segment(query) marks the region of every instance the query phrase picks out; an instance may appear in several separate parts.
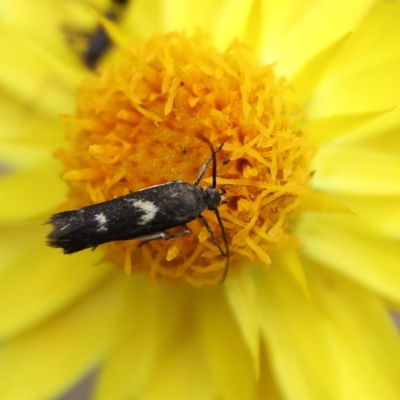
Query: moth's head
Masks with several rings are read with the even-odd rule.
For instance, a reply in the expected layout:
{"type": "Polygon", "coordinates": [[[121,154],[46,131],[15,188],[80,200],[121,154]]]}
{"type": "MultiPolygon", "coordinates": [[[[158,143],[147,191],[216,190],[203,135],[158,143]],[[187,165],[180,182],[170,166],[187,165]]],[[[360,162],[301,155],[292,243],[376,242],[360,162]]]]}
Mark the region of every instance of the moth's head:
{"type": "Polygon", "coordinates": [[[221,204],[225,204],[227,201],[224,195],[227,192],[223,189],[219,190],[211,186],[205,189],[205,195],[206,199],[207,207],[210,210],[215,210],[221,204]]]}

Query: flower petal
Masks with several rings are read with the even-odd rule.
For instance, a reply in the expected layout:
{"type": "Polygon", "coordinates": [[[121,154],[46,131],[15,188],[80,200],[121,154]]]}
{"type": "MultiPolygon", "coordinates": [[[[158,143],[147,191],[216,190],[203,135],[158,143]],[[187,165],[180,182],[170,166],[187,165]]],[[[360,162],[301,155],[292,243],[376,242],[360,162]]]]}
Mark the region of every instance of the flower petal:
{"type": "Polygon", "coordinates": [[[121,27],[124,32],[134,38],[147,38],[155,34],[159,33],[162,28],[163,24],[164,9],[158,0],[135,0],[123,15],[123,19],[121,23],[121,27]]]}
{"type": "Polygon", "coordinates": [[[232,275],[227,281],[224,286],[224,291],[227,297],[228,304],[229,304],[236,319],[252,358],[257,377],[258,376],[259,362],[259,337],[258,320],[255,293],[255,288],[254,281],[248,271],[248,269],[243,268],[238,271],[236,275],[232,275]]]}
{"type": "Polygon", "coordinates": [[[2,141],[0,149],[0,159],[9,165],[11,170],[18,171],[25,171],[34,169],[35,167],[43,165],[48,166],[48,162],[55,162],[51,154],[49,154],[49,148],[44,146],[30,146],[26,145],[24,146],[16,144],[12,144],[2,141]]]}
{"type": "MultiPolygon", "coordinates": [[[[368,110],[390,109],[398,104],[400,99],[400,59],[398,49],[398,44],[400,40],[400,29],[398,29],[398,21],[400,17],[400,2],[377,2],[359,27],[352,36],[344,50],[332,65],[322,84],[316,91],[310,111],[311,115],[318,117],[335,114],[345,114],[351,112],[364,112],[368,110]]],[[[393,112],[384,117],[388,126],[398,123],[400,110],[397,109],[393,112]]],[[[375,129],[377,125],[373,124],[375,129]]]]}
{"type": "Polygon", "coordinates": [[[92,367],[100,360],[109,346],[114,332],[114,319],[118,313],[120,298],[120,279],[114,279],[96,290],[76,304],[45,323],[3,344],[0,354],[0,391],[4,399],[18,399],[23,400],[51,398],[63,391],[92,367]]]}
{"type": "Polygon", "coordinates": [[[299,104],[303,104],[307,103],[325,74],[326,70],[349,39],[350,35],[351,34],[347,33],[345,35],[334,41],[322,49],[309,60],[291,77],[290,82],[295,88],[294,98],[299,104]]]}
{"type": "MultiPolygon", "coordinates": [[[[2,14],[1,25],[15,34],[20,34],[45,47],[59,58],[66,58],[70,55],[70,66],[74,61],[70,50],[63,40],[62,29],[66,22],[67,16],[71,14],[72,2],[57,2],[46,0],[41,0],[38,2],[34,2],[27,0],[15,0],[11,2],[4,3],[2,7],[2,14]],[[32,18],[32,15],[36,15],[40,10],[40,18],[32,18]]],[[[93,0],[90,5],[96,8],[95,1],[98,0],[93,0]]]]}
{"type": "Polygon", "coordinates": [[[318,144],[330,141],[340,136],[342,136],[356,129],[361,127],[393,110],[392,108],[387,110],[381,110],[368,112],[336,115],[318,119],[306,121],[302,126],[305,131],[310,132],[309,138],[309,142],[318,144]]]}
{"type": "Polygon", "coordinates": [[[63,62],[48,51],[27,40],[23,35],[19,36],[15,32],[0,35],[0,49],[3,61],[0,64],[0,86],[5,90],[16,97],[29,104],[40,104],[40,111],[55,116],[61,111],[72,112],[74,108],[74,100],[76,88],[84,76],[84,71],[78,68],[73,69],[67,62],[63,62]]]}
{"type": "Polygon", "coordinates": [[[262,62],[267,63],[279,62],[277,67],[280,72],[291,77],[301,66],[321,50],[339,38],[354,30],[370,8],[373,1],[360,0],[349,2],[342,0],[333,2],[329,1],[312,1],[304,0],[291,3],[290,7],[284,2],[263,1],[263,25],[262,40],[260,46],[264,51],[262,62]]]}
{"type": "Polygon", "coordinates": [[[285,398],[295,400],[312,399],[351,400],[355,398],[370,400],[400,397],[400,386],[397,377],[400,364],[400,347],[395,329],[388,317],[383,303],[369,291],[351,282],[310,263],[306,263],[309,274],[310,290],[313,302],[309,303],[282,270],[277,267],[258,275],[262,334],[266,342],[275,374],[285,398]],[[362,333],[363,340],[359,340],[362,333]]]}
{"type": "Polygon", "coordinates": [[[330,196],[327,192],[319,192],[310,190],[303,198],[301,203],[299,207],[302,212],[306,212],[329,213],[327,214],[336,213],[355,214],[352,209],[348,207],[343,203],[338,200],[334,197],[330,196]]]}
{"type": "Polygon", "coordinates": [[[217,46],[219,44],[222,49],[229,45],[234,37],[242,38],[248,23],[249,23],[249,17],[253,3],[255,3],[251,0],[229,0],[224,2],[217,15],[215,26],[212,32],[216,40],[217,46]]]}
{"type": "Polygon", "coordinates": [[[0,108],[0,119],[1,123],[0,138],[2,142],[0,148],[0,156],[3,160],[5,156],[9,157],[8,151],[4,151],[4,146],[11,143],[15,144],[19,144],[24,147],[28,146],[31,147],[47,146],[47,150],[58,148],[63,137],[63,132],[62,125],[58,119],[40,112],[40,108],[39,104],[29,105],[20,101],[4,91],[0,93],[0,101],[2,106],[0,108]]]}
{"type": "Polygon", "coordinates": [[[314,215],[310,214],[303,216],[297,225],[296,231],[298,236],[305,245],[304,253],[313,259],[326,265],[342,274],[362,283],[373,291],[377,292],[394,303],[400,305],[400,271],[399,267],[400,253],[400,247],[397,240],[389,240],[382,237],[370,229],[357,218],[345,215],[314,215]]]}
{"type": "Polygon", "coordinates": [[[274,266],[267,271],[261,270],[254,276],[258,283],[258,299],[261,330],[261,334],[267,347],[268,357],[272,370],[285,399],[305,400],[312,399],[334,399],[331,393],[335,386],[333,365],[328,361],[331,357],[327,335],[324,331],[322,319],[315,313],[314,305],[315,299],[309,302],[300,287],[277,264],[273,263],[274,266]]]}
{"type": "Polygon", "coordinates": [[[0,264],[2,268],[0,272],[0,336],[4,338],[15,334],[47,318],[62,309],[98,284],[115,271],[107,265],[92,266],[98,260],[101,253],[84,252],[71,256],[67,256],[45,246],[44,229],[25,225],[17,227],[0,229],[0,264]]]}
{"type": "MultiPolygon", "coordinates": [[[[195,29],[200,28],[205,32],[212,33],[217,25],[223,25],[229,15],[229,11],[237,11],[231,6],[234,1],[226,2],[222,1],[200,0],[192,0],[190,3],[185,0],[163,0],[159,1],[145,0],[136,0],[131,8],[129,8],[124,16],[121,26],[125,32],[129,33],[134,37],[146,38],[152,35],[173,30],[181,31],[185,30],[192,34],[195,29]]],[[[237,2],[236,7],[243,11],[242,2],[237,2]]],[[[245,7],[249,7],[250,1],[246,1],[245,7]]],[[[231,24],[228,29],[233,29],[231,24]]],[[[229,41],[233,38],[231,35],[229,41]]]]}
{"type": "Polygon", "coordinates": [[[396,195],[400,194],[400,158],[396,155],[381,151],[375,151],[372,149],[354,148],[343,146],[332,145],[322,147],[317,154],[314,160],[312,167],[316,172],[311,184],[314,188],[322,190],[341,192],[352,194],[384,195],[396,195]]]}
{"type": "Polygon", "coordinates": [[[306,277],[305,275],[303,266],[297,251],[289,248],[287,249],[283,248],[277,251],[276,257],[279,262],[280,267],[286,269],[290,277],[301,289],[306,297],[310,300],[310,295],[306,277]]]}
{"type": "Polygon", "coordinates": [[[16,145],[10,145],[2,144],[0,152],[0,157],[12,171],[0,179],[0,191],[2,195],[0,211],[0,221],[3,223],[11,223],[20,222],[43,213],[47,213],[59,204],[65,200],[66,186],[60,178],[61,170],[61,166],[54,161],[48,148],[30,147],[24,147],[16,145]]]}
{"type": "Polygon", "coordinates": [[[398,339],[398,333],[388,314],[386,305],[379,297],[374,295],[367,289],[327,271],[320,265],[310,264],[309,268],[311,284],[319,301],[316,306],[321,308],[330,326],[330,340],[332,352],[342,390],[339,398],[343,399],[342,394],[346,392],[345,398],[350,399],[360,398],[365,399],[394,399],[400,397],[400,382],[398,378],[398,372],[400,368],[400,343],[398,339]],[[360,332],[363,337],[360,341],[360,332]]]}
{"type": "Polygon", "coordinates": [[[280,400],[284,400],[277,385],[277,382],[273,374],[272,367],[267,357],[267,354],[264,343],[264,340],[262,340],[260,350],[260,376],[258,380],[258,393],[256,399],[280,400]]]}
{"type": "Polygon", "coordinates": [[[206,358],[209,368],[220,394],[221,398],[233,400],[251,399],[255,398],[256,382],[256,372],[254,368],[248,348],[244,342],[243,337],[226,302],[221,290],[214,293],[202,293],[199,305],[199,312],[201,335],[203,339],[204,354],[206,358]]]}
{"type": "Polygon", "coordinates": [[[144,390],[150,390],[146,387],[152,384],[155,371],[160,362],[160,351],[164,352],[166,348],[171,348],[171,352],[178,351],[182,339],[175,336],[188,331],[187,320],[180,321],[184,306],[190,303],[185,303],[180,293],[162,282],[158,283],[154,288],[149,288],[146,276],[135,276],[125,280],[122,290],[124,295],[122,312],[118,321],[116,342],[105,359],[99,375],[95,396],[96,400],[107,400],[113,398],[124,398],[137,397],[144,390]],[[180,322],[185,326],[179,327],[180,322]]]}
{"type": "Polygon", "coordinates": [[[369,224],[371,230],[386,236],[396,239],[400,239],[400,196],[388,196],[384,197],[380,196],[362,196],[342,194],[334,194],[338,199],[352,209],[356,215],[362,218],[365,222],[369,224]]]}
{"type": "Polygon", "coordinates": [[[149,400],[156,400],[168,398],[172,398],[175,400],[185,400],[189,399],[198,400],[213,400],[218,398],[218,393],[209,371],[202,352],[202,348],[198,346],[198,335],[194,332],[189,332],[179,341],[179,346],[168,347],[168,351],[160,362],[157,363],[157,368],[151,380],[145,389],[138,398],[149,400]]]}

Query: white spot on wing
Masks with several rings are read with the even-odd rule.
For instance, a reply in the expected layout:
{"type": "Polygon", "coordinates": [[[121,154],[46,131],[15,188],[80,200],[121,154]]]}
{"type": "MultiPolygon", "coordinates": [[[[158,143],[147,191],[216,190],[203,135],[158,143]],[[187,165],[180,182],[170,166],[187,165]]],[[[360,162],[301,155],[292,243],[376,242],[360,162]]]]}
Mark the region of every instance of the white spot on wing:
{"type": "Polygon", "coordinates": [[[140,218],[137,223],[139,225],[145,225],[151,221],[154,217],[158,211],[158,208],[153,202],[149,201],[141,200],[127,199],[132,205],[132,206],[136,208],[144,213],[140,218]]]}
{"type": "Polygon", "coordinates": [[[60,229],[61,231],[65,229],[71,225],[69,222],[68,224],[67,224],[61,228],[60,229]]]}
{"type": "Polygon", "coordinates": [[[99,214],[96,214],[95,217],[94,217],[98,224],[98,231],[106,231],[107,229],[106,222],[107,224],[107,219],[103,212],[99,214]]]}

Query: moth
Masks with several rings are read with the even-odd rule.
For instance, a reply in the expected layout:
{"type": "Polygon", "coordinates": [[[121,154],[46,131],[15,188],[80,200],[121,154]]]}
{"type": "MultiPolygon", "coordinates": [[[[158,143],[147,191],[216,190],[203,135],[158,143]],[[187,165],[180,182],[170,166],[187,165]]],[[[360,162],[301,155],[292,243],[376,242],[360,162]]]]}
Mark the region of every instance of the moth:
{"type": "Polygon", "coordinates": [[[197,135],[200,139],[207,143],[211,150],[211,155],[203,165],[196,180],[193,184],[177,180],[145,188],[133,193],[115,198],[111,200],[70,211],[66,211],[54,214],[44,223],[52,225],[52,230],[47,237],[49,246],[63,249],[64,254],[70,254],[108,242],[125,240],[140,239],[140,246],[153,240],[165,240],[178,239],[190,233],[187,223],[197,219],[202,222],[221,254],[226,260],[220,283],[223,283],[228,273],[230,261],[230,252],[226,232],[218,210],[219,205],[226,203],[225,190],[216,188],[216,155],[222,148],[224,143],[220,144],[215,150],[211,142],[202,135],[197,135]],[[223,250],[207,221],[201,213],[206,209],[214,211],[220,227],[225,249],[223,250]],[[212,185],[205,188],[198,186],[212,160],[213,163],[212,185]],[[168,229],[182,227],[181,232],[167,233],[168,229]]]}

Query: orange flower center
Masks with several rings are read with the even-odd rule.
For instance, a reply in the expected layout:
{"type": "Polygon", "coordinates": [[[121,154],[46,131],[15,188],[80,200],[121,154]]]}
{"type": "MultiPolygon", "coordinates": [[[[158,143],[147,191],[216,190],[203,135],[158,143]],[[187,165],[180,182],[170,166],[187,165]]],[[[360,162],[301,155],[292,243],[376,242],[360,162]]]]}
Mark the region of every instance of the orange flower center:
{"type": "MultiPolygon", "coordinates": [[[[210,154],[210,148],[196,137],[200,132],[216,146],[224,142],[224,147],[217,155],[217,186],[226,190],[227,204],[218,207],[227,233],[231,254],[231,275],[239,266],[270,263],[269,253],[289,240],[288,217],[296,207],[306,190],[308,178],[309,154],[304,135],[298,126],[304,112],[295,105],[285,100],[290,93],[284,79],[276,79],[272,66],[259,67],[252,62],[252,52],[236,40],[224,53],[213,47],[207,36],[187,37],[177,33],[171,33],[140,44],[121,55],[118,66],[105,68],[82,84],[76,116],[63,118],[70,123],[67,135],[69,146],[59,151],[56,156],[63,161],[66,172],[64,176],[70,187],[68,208],[78,208],[122,196],[150,186],[176,180],[193,183],[210,154]]],[[[182,278],[197,286],[216,284],[221,277],[225,261],[205,228],[198,219],[188,223],[190,233],[179,239],[168,241],[152,241],[139,248],[140,240],[113,242],[102,245],[107,258],[130,273],[146,270],[149,274],[151,283],[158,278],[179,282],[182,278]]],[[[222,245],[221,231],[214,213],[208,210],[202,213],[222,245]]],[[[211,166],[200,185],[204,187],[211,184],[211,166]]]]}

